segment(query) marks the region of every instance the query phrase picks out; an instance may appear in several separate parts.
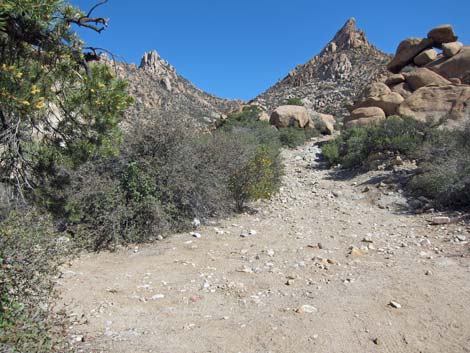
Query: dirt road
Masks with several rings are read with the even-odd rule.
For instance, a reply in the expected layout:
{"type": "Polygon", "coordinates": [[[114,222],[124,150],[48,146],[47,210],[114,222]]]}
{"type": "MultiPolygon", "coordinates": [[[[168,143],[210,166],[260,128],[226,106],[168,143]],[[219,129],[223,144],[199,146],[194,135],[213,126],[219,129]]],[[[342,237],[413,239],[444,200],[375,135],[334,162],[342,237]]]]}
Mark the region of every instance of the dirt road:
{"type": "Polygon", "coordinates": [[[447,353],[470,352],[470,270],[469,229],[466,225],[428,226],[430,214],[418,216],[399,212],[406,204],[399,192],[391,190],[380,180],[387,172],[374,172],[351,179],[339,177],[330,171],[320,169],[315,161],[320,149],[311,144],[283,154],[287,168],[281,193],[271,200],[252,205],[260,212],[247,214],[197,229],[202,238],[195,238],[188,233],[175,235],[155,244],[120,250],[115,253],[85,254],[65,269],[59,284],[63,303],[76,322],[72,329],[77,346],[85,352],[139,353],[144,352],[172,353],[195,352],[292,352],[331,353],[400,352],[447,353]]]}

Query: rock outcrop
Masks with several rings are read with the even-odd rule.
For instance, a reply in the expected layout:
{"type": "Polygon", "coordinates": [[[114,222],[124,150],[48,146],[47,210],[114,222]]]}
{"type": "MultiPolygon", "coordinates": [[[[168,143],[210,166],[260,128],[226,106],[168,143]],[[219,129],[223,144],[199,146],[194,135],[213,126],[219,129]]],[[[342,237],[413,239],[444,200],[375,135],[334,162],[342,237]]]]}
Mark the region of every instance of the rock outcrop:
{"type": "Polygon", "coordinates": [[[293,127],[304,128],[309,122],[309,115],[307,110],[305,107],[292,105],[286,105],[276,108],[272,113],[270,119],[270,123],[278,128],[284,128],[293,127]]]}
{"type": "Polygon", "coordinates": [[[400,72],[404,67],[413,62],[414,59],[422,52],[426,50],[431,48],[433,41],[427,38],[426,39],[418,38],[408,38],[401,42],[398,47],[394,58],[390,62],[387,66],[388,70],[394,73],[400,72]]]}
{"type": "Polygon", "coordinates": [[[334,115],[338,120],[347,115],[346,105],[352,102],[358,91],[362,90],[367,83],[385,72],[384,63],[390,60],[390,56],[381,52],[368,41],[364,32],[356,28],[356,22],[353,18],[348,20],[321,52],[306,63],[297,67],[278,83],[252,101],[263,105],[270,112],[290,98],[301,98],[307,108],[317,112],[334,115]]]}
{"type": "Polygon", "coordinates": [[[373,124],[382,120],[385,120],[386,118],[385,112],[380,108],[376,107],[368,107],[364,108],[358,108],[352,111],[350,116],[344,120],[346,128],[357,126],[363,126],[373,124]]]}
{"type": "Polygon", "coordinates": [[[440,75],[426,68],[419,68],[404,75],[405,80],[411,89],[413,91],[417,90],[422,87],[430,85],[435,85],[439,86],[446,85],[450,84],[451,82],[440,75]]]}
{"type": "Polygon", "coordinates": [[[447,85],[445,86],[429,86],[420,88],[404,101],[399,108],[398,113],[403,116],[410,116],[420,121],[435,123],[447,128],[457,128],[463,126],[466,122],[470,121],[470,86],[464,85],[447,85]]]}
{"type": "MultiPolygon", "coordinates": [[[[368,116],[364,116],[365,112],[356,108],[380,108],[386,116],[397,115],[412,117],[420,121],[432,122],[446,128],[458,128],[464,126],[470,119],[470,47],[458,42],[452,26],[445,25],[434,28],[430,31],[427,38],[409,38],[401,42],[398,47],[395,56],[386,67],[392,74],[382,79],[383,82],[371,82],[358,97],[352,107],[350,116],[345,119],[347,127],[372,123],[380,119],[381,114],[372,119],[368,116]],[[442,54],[438,54],[437,50],[442,50],[442,54]]],[[[371,109],[367,114],[373,114],[371,109]]]]}
{"type": "Polygon", "coordinates": [[[427,67],[442,76],[449,79],[452,78],[458,78],[464,84],[470,84],[470,46],[464,46],[456,55],[450,58],[441,58],[435,61],[430,63],[427,67]]]}

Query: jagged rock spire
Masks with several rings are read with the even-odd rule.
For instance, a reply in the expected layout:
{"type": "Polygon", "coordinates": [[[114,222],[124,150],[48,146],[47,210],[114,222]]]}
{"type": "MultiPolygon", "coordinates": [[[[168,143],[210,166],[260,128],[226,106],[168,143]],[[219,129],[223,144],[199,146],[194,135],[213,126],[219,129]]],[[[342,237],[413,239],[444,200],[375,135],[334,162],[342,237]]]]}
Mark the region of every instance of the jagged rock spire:
{"type": "Polygon", "coordinates": [[[172,65],[170,65],[167,61],[160,57],[156,50],[154,50],[143,54],[139,68],[149,71],[156,74],[161,74],[170,72],[174,74],[175,70],[172,65]]]}
{"type": "Polygon", "coordinates": [[[336,34],[332,41],[325,47],[324,52],[338,51],[342,50],[353,49],[361,47],[366,47],[370,45],[363,31],[356,28],[356,18],[350,18],[336,34]]]}

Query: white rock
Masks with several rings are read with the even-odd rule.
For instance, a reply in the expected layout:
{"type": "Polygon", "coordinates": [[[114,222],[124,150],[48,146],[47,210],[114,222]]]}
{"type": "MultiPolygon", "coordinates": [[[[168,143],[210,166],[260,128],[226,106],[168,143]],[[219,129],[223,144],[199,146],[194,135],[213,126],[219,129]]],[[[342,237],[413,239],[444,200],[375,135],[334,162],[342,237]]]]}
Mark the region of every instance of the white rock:
{"type": "Polygon", "coordinates": [[[432,217],[431,222],[432,224],[437,225],[448,224],[450,223],[450,219],[449,217],[445,217],[440,216],[436,217],[432,217]]]}
{"type": "Polygon", "coordinates": [[[201,225],[201,221],[199,219],[195,218],[194,218],[192,222],[192,225],[197,228],[198,227],[201,225]]]}
{"type": "Polygon", "coordinates": [[[391,301],[390,304],[390,306],[394,307],[392,308],[400,309],[402,307],[400,303],[399,305],[399,303],[395,301],[391,301]]]}
{"type": "Polygon", "coordinates": [[[296,310],[299,313],[314,313],[318,312],[318,309],[310,305],[304,305],[302,306],[296,310]]]}
{"type": "Polygon", "coordinates": [[[162,294],[157,294],[151,297],[152,300],[156,300],[163,299],[165,296],[162,294]]]}
{"type": "Polygon", "coordinates": [[[195,232],[191,232],[190,235],[196,238],[200,238],[203,236],[199,233],[195,232]]]}

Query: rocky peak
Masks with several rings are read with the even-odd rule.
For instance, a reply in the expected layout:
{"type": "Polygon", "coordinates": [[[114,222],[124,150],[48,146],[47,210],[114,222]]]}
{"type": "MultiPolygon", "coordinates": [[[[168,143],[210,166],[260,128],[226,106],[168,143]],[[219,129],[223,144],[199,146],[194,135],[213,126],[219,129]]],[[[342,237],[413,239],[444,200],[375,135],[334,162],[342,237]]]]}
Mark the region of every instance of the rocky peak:
{"type": "Polygon", "coordinates": [[[158,75],[171,73],[172,75],[176,74],[174,67],[165,60],[159,56],[156,50],[145,53],[144,54],[141,60],[140,66],[139,67],[144,70],[158,75]]]}
{"type": "Polygon", "coordinates": [[[325,47],[324,51],[329,52],[360,48],[361,47],[369,47],[370,45],[363,31],[356,28],[356,22],[355,18],[350,18],[336,34],[331,42],[325,47]]]}
{"type": "Polygon", "coordinates": [[[292,97],[303,99],[305,105],[312,109],[322,113],[332,114],[338,117],[347,115],[345,107],[347,103],[352,103],[355,96],[373,79],[386,71],[384,65],[390,58],[379,50],[368,41],[364,32],[356,28],[356,22],[355,18],[350,18],[335,35],[331,41],[327,44],[321,52],[306,63],[298,66],[294,69],[282,80],[254,100],[264,106],[270,111],[292,97]]]}

